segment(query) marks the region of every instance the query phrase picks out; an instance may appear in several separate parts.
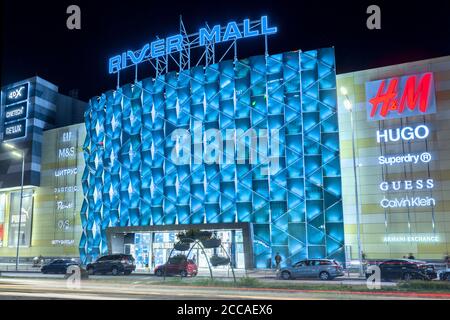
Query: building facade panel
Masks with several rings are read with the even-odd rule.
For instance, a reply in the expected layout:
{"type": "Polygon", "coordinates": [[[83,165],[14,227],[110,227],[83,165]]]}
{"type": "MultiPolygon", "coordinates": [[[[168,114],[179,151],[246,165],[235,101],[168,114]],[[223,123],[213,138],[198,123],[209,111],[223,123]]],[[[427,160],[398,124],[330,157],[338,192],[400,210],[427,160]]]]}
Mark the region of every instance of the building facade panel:
{"type": "MultiPolygon", "coordinates": [[[[338,75],[338,86],[347,88],[349,98],[353,105],[353,114],[355,129],[355,138],[358,187],[361,219],[361,238],[362,250],[368,259],[379,259],[400,258],[411,253],[417,258],[438,260],[449,253],[450,241],[450,231],[448,227],[450,186],[447,166],[450,155],[448,142],[450,138],[448,127],[450,106],[448,95],[448,81],[450,74],[449,57],[438,58],[346,74],[338,75]],[[368,105],[373,96],[365,90],[368,82],[392,78],[408,77],[432,72],[434,88],[429,97],[436,96],[436,112],[427,114],[375,121],[368,120],[368,105]],[[392,130],[407,128],[416,128],[424,125],[430,130],[426,138],[409,139],[404,137],[396,141],[388,140],[377,141],[377,131],[392,130]],[[391,164],[380,161],[379,157],[394,157],[412,155],[421,155],[426,153],[432,155],[430,159],[391,164]],[[382,200],[408,200],[417,198],[429,200],[429,202],[404,204],[390,202],[388,207],[383,205],[382,200]]],[[[357,259],[358,251],[353,165],[351,123],[350,113],[344,108],[342,96],[339,103],[339,116],[344,193],[343,197],[346,229],[346,244],[351,246],[353,259],[357,259]]],[[[417,81],[414,94],[420,98],[420,87],[417,81]]],[[[380,96],[387,92],[387,86],[384,91],[380,89],[380,96]]]]}
{"type": "Polygon", "coordinates": [[[87,136],[84,144],[86,167],[83,177],[83,189],[85,197],[81,213],[83,229],[80,244],[80,257],[84,263],[108,252],[107,229],[113,227],[193,225],[248,222],[252,224],[253,237],[254,267],[266,268],[278,252],[287,263],[308,257],[344,259],[344,247],[338,129],[334,53],[332,48],[307,52],[293,52],[264,57],[259,56],[234,62],[230,61],[161,76],[156,79],[146,79],[92,99],[86,117],[87,136]]]}

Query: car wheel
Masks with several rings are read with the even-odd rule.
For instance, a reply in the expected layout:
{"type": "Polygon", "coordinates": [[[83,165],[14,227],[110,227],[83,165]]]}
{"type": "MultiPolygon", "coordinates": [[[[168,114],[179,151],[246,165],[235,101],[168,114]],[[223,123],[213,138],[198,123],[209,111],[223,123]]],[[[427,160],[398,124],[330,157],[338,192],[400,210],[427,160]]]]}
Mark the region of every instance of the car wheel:
{"type": "Polygon", "coordinates": [[[403,280],[408,281],[410,281],[412,278],[412,274],[408,273],[405,273],[403,276],[403,280]]]}
{"type": "Polygon", "coordinates": [[[113,267],[111,270],[112,275],[116,276],[117,275],[119,274],[119,269],[117,267],[113,267]]]}
{"type": "Polygon", "coordinates": [[[90,275],[94,275],[95,274],[94,269],[93,267],[89,267],[87,270],[88,274],[90,275]]]}
{"type": "Polygon", "coordinates": [[[281,274],[281,278],[284,280],[289,280],[291,279],[291,275],[290,272],[286,271],[283,271],[281,274]]]}
{"type": "Polygon", "coordinates": [[[324,271],[320,273],[319,276],[320,279],[325,281],[326,280],[330,280],[330,276],[328,272],[324,271]]]}
{"type": "Polygon", "coordinates": [[[157,269],[159,270],[156,270],[155,275],[159,277],[162,277],[163,275],[163,271],[161,269],[157,269]]]}
{"type": "Polygon", "coordinates": [[[182,270],[180,273],[180,276],[183,277],[187,277],[188,275],[187,271],[186,270],[182,270]]]}

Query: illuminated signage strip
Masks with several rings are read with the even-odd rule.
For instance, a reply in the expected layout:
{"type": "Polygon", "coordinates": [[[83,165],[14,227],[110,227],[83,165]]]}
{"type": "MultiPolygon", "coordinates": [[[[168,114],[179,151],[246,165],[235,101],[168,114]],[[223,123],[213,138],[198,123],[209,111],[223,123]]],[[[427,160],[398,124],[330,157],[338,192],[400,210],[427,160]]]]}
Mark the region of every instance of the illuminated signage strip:
{"type": "Polygon", "coordinates": [[[57,136],[57,144],[55,158],[59,166],[54,170],[54,192],[56,196],[54,216],[56,224],[54,237],[56,238],[52,242],[52,246],[72,246],[74,243],[74,232],[76,208],[76,193],[81,190],[77,184],[77,176],[79,172],[79,167],[75,166],[66,167],[68,159],[77,159],[76,148],[78,144],[78,133],[75,131],[60,131],[57,136]]]}
{"type": "MultiPolygon", "coordinates": [[[[369,82],[366,83],[367,117],[369,121],[376,121],[401,118],[436,113],[436,103],[434,81],[432,72],[423,74],[399,77],[369,82]]],[[[436,207],[436,200],[431,193],[436,184],[433,178],[397,181],[382,181],[379,185],[379,190],[386,193],[379,203],[384,210],[395,209],[402,209],[424,207],[436,207]],[[429,190],[429,196],[421,196],[414,193],[429,190]],[[408,194],[395,196],[392,194],[403,192],[408,194]]],[[[424,124],[413,126],[403,126],[399,128],[390,128],[376,131],[376,139],[378,144],[386,144],[411,142],[415,140],[427,140],[430,135],[430,128],[424,124]]],[[[377,158],[377,163],[383,166],[428,164],[433,158],[427,149],[420,153],[409,153],[393,155],[382,155],[377,158]]],[[[409,242],[404,238],[401,242],[409,242]]]]}
{"type": "Polygon", "coordinates": [[[155,59],[188,49],[189,50],[209,45],[213,45],[225,42],[235,41],[246,38],[271,35],[277,33],[277,27],[273,27],[269,26],[268,16],[262,16],[260,20],[255,22],[245,19],[241,24],[234,21],[230,22],[224,27],[220,25],[216,25],[211,28],[207,27],[201,28],[197,34],[189,35],[187,37],[180,34],[170,36],[164,39],[157,39],[153,42],[147,43],[138,51],[129,50],[113,57],[109,59],[109,74],[116,73],[130,66],[137,65],[149,59],[155,59]],[[188,44],[186,49],[186,42],[188,44]]]}

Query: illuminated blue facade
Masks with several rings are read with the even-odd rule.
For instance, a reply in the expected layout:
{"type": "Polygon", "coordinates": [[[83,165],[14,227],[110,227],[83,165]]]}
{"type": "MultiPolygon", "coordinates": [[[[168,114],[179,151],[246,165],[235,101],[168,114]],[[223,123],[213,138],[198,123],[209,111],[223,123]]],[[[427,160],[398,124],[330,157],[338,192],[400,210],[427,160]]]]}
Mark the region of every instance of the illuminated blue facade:
{"type": "MultiPolygon", "coordinates": [[[[331,258],[344,261],[344,241],[334,50],[328,48],[306,52],[292,52],[267,56],[258,56],[236,61],[226,61],[205,67],[196,67],[179,73],[173,72],[154,79],[146,79],[133,84],[129,84],[91,100],[85,116],[87,134],[84,149],[86,167],[83,177],[84,200],[81,213],[83,231],[80,244],[80,257],[84,263],[108,252],[106,232],[107,227],[147,226],[152,225],[252,222],[253,228],[254,266],[264,269],[278,251],[285,261],[296,261],[303,258],[331,258]],[[279,130],[279,170],[273,175],[262,175],[260,169],[268,163],[242,163],[238,162],[219,164],[193,163],[179,165],[172,160],[171,154],[176,142],[170,137],[175,129],[200,130],[204,132],[211,128],[223,131],[230,129],[256,129],[279,130]]],[[[198,141],[191,140],[193,150],[198,141]]]]}

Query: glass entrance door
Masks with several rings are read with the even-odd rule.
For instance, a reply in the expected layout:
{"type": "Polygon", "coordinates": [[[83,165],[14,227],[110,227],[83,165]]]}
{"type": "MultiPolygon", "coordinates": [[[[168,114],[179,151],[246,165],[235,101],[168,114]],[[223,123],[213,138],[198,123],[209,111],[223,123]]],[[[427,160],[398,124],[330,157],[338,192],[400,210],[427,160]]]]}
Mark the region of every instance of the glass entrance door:
{"type": "MultiPolygon", "coordinates": [[[[172,251],[172,256],[179,254],[189,255],[187,259],[192,259],[197,264],[199,268],[208,268],[208,263],[207,259],[215,255],[222,257],[230,257],[231,261],[235,269],[244,269],[245,267],[242,232],[238,230],[218,230],[213,232],[213,235],[221,240],[222,246],[218,248],[202,250],[200,246],[197,246],[191,250],[182,252],[173,250],[174,244],[178,242],[176,235],[179,231],[175,232],[158,232],[136,233],[134,239],[134,245],[131,245],[126,248],[134,257],[136,261],[136,268],[152,272],[156,266],[161,265],[166,263],[172,251]]],[[[230,266],[217,266],[216,269],[228,269],[230,266]]]]}

